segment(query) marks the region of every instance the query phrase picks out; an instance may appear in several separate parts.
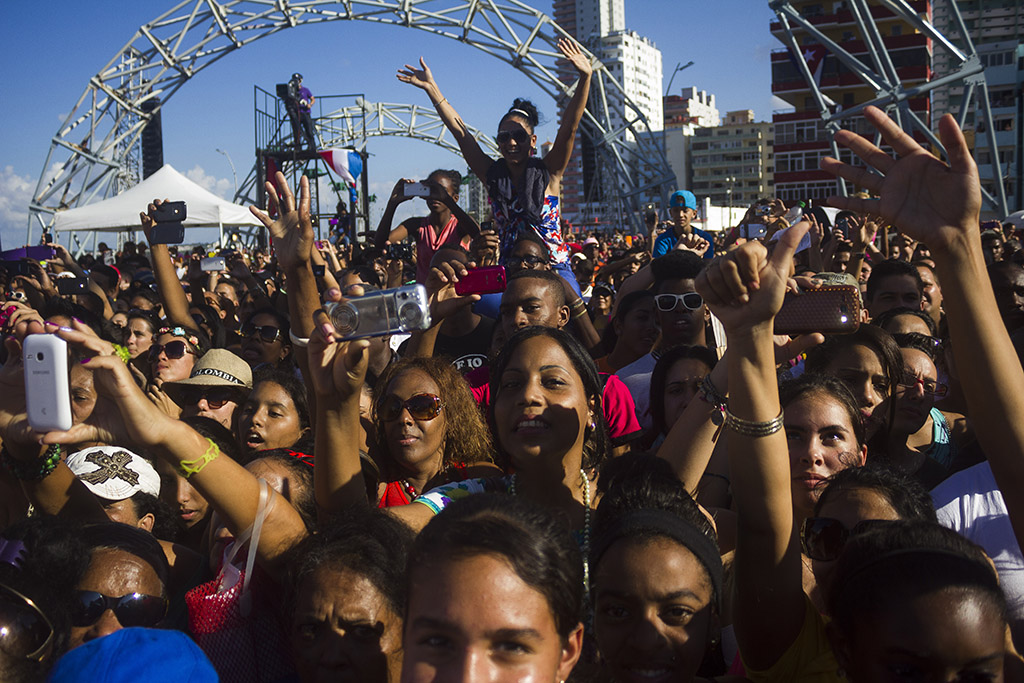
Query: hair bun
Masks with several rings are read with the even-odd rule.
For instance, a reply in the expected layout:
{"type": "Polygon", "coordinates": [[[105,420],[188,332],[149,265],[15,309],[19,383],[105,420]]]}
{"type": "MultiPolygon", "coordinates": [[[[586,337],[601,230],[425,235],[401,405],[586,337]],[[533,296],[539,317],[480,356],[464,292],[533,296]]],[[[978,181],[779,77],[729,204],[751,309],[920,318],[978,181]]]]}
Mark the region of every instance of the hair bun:
{"type": "Polygon", "coordinates": [[[513,104],[505,116],[513,115],[522,116],[530,126],[535,128],[539,123],[539,114],[535,105],[529,100],[521,98],[515,98],[513,104]]]}

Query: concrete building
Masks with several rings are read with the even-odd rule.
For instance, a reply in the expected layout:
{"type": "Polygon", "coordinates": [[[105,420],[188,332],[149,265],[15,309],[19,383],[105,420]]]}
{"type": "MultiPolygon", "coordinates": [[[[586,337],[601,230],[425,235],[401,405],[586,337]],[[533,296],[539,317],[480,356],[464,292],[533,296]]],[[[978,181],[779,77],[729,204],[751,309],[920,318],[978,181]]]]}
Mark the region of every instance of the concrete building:
{"type": "MultiPolygon", "coordinates": [[[[1022,144],[1022,78],[1024,71],[1024,0],[956,0],[957,6],[983,66],[996,133],[999,161],[1010,213],[1024,208],[1022,144]]],[[[965,129],[974,147],[982,185],[995,195],[993,156],[989,148],[984,122],[980,126],[973,112],[965,120],[965,129]]],[[[952,0],[933,0],[933,24],[958,46],[963,46],[963,40],[951,7],[952,0]]],[[[933,123],[947,112],[958,112],[964,89],[958,85],[935,89],[932,95],[933,123]]],[[[933,63],[936,78],[952,72],[956,62],[943,50],[936,48],[933,63]]],[[[1001,218],[986,205],[984,218],[1001,218]]]]}
{"type": "Polygon", "coordinates": [[[720,115],[716,105],[715,96],[695,87],[683,88],[681,95],[668,95],[663,98],[664,124],[664,129],[685,129],[687,135],[692,135],[697,127],[708,127],[721,125],[720,115]]]}
{"type": "MultiPolygon", "coordinates": [[[[820,157],[832,154],[819,110],[810,88],[785,47],[772,52],[772,93],[789,103],[793,110],[773,115],[775,148],[774,171],[775,194],[786,202],[809,199],[821,200],[836,192],[836,179],[818,169],[820,157]]],[[[931,79],[931,46],[928,38],[880,5],[873,4],[871,12],[903,87],[911,87],[931,79]]],[[[831,54],[824,54],[824,48],[816,44],[807,32],[794,25],[794,34],[800,47],[805,50],[812,72],[818,69],[811,61],[821,58],[819,89],[839,107],[848,108],[875,98],[876,94],[831,54]]],[[[792,0],[791,5],[825,34],[866,63],[870,63],[870,57],[853,15],[844,0],[792,0]]],[[[930,118],[930,101],[926,96],[910,100],[909,107],[927,123],[930,118]]],[[[908,4],[923,16],[930,15],[931,7],[929,0],[908,0],[908,4]]],[[[867,132],[863,118],[855,118],[842,124],[858,132],[867,132]]],[[[783,35],[781,23],[771,22],[771,32],[781,43],[783,35]]]]}
{"type": "Polygon", "coordinates": [[[755,122],[752,110],[727,112],[725,121],[721,126],[697,128],[690,140],[690,159],[692,178],[689,188],[700,198],[705,198],[717,206],[746,206],[761,198],[775,195],[774,170],[774,147],[773,124],[769,122],[755,122]]]}
{"type": "MultiPolygon", "coordinates": [[[[651,41],[626,28],[624,0],[553,0],[553,16],[557,23],[594,53],[622,85],[625,95],[637,105],[648,120],[652,130],[660,130],[663,121],[661,52],[651,41]]],[[[596,150],[579,133],[577,137],[572,159],[563,177],[561,215],[571,223],[592,223],[612,208],[604,201],[609,180],[601,177],[600,162],[596,150]]],[[[611,91],[607,91],[612,127],[619,126],[636,117],[632,111],[627,112],[623,100],[611,91]]],[[[576,81],[576,72],[563,62],[558,75],[564,83],[576,81]]],[[[590,106],[597,106],[592,93],[590,106]]]]}
{"type": "Polygon", "coordinates": [[[460,188],[459,204],[462,209],[479,223],[491,220],[490,207],[488,201],[488,193],[485,185],[468,167],[460,188]]]}

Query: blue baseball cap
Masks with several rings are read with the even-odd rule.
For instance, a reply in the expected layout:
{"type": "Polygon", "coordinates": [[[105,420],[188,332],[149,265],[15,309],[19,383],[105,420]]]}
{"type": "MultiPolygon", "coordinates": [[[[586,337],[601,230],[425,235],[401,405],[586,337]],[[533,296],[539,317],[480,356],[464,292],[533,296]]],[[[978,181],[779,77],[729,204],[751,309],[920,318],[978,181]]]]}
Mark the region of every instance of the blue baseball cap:
{"type": "Polygon", "coordinates": [[[697,204],[695,195],[691,192],[686,190],[680,190],[675,192],[671,196],[669,206],[673,208],[689,208],[695,211],[697,210],[697,204]]]}
{"type": "Polygon", "coordinates": [[[111,634],[88,642],[70,651],[58,661],[49,678],[49,683],[69,683],[103,681],[107,683],[163,682],[218,683],[219,677],[208,658],[188,636],[180,631],[143,628],[125,628],[111,634]]]}

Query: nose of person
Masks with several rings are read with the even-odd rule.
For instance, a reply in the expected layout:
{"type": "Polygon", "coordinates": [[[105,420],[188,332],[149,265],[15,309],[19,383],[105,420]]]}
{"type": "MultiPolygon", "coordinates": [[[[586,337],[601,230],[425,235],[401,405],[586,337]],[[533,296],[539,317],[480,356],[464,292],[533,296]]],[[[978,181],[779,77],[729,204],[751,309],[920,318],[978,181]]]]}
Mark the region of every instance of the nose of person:
{"type": "Polygon", "coordinates": [[[533,379],[529,379],[523,383],[518,402],[521,405],[539,405],[541,401],[541,389],[540,382],[533,379]]]}
{"type": "Polygon", "coordinates": [[[812,438],[800,455],[800,462],[805,465],[816,466],[821,465],[824,461],[824,452],[823,445],[819,438],[812,438]]]}
{"type": "Polygon", "coordinates": [[[636,624],[629,638],[629,644],[639,652],[651,654],[655,653],[667,643],[667,639],[661,627],[661,622],[655,611],[648,611],[636,624]]]}
{"type": "Polygon", "coordinates": [[[190,483],[184,478],[178,475],[177,480],[177,502],[180,504],[185,504],[190,503],[194,490],[190,483]]]}
{"type": "Polygon", "coordinates": [[[514,318],[514,326],[516,330],[520,329],[529,325],[530,321],[526,313],[523,309],[517,309],[514,318]]]}
{"type": "Polygon", "coordinates": [[[855,387],[856,391],[854,392],[859,405],[862,407],[870,408],[879,402],[873,386],[870,379],[866,379],[859,387],[855,387]]]}
{"type": "Polygon", "coordinates": [[[107,609],[100,617],[98,621],[89,628],[84,637],[85,642],[108,635],[122,629],[122,627],[112,609],[107,609]]]}

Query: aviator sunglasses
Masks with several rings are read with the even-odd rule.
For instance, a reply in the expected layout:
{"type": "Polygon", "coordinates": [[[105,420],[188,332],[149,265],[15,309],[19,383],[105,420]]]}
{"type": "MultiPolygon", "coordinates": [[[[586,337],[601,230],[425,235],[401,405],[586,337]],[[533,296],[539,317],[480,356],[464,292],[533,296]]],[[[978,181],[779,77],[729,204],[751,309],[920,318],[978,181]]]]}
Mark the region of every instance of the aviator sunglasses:
{"type": "Polygon", "coordinates": [[[259,326],[251,325],[247,325],[242,328],[241,334],[244,339],[258,334],[259,339],[268,344],[276,341],[280,338],[282,333],[280,328],[272,325],[265,325],[259,326]]]}
{"type": "Polygon", "coordinates": [[[514,131],[499,131],[496,136],[496,140],[498,143],[503,145],[514,139],[518,145],[524,145],[530,141],[531,135],[526,131],[522,129],[519,129],[514,131]]]}
{"type": "Polygon", "coordinates": [[[188,353],[193,353],[188,347],[187,341],[179,340],[173,340],[165,344],[152,344],[148,352],[148,357],[151,362],[157,360],[161,352],[165,353],[168,359],[173,360],[182,358],[188,353]]]}
{"type": "Polygon", "coordinates": [[[0,650],[12,658],[39,661],[46,653],[54,638],[54,630],[51,622],[33,601],[21,593],[0,583],[0,650]]]}
{"type": "Polygon", "coordinates": [[[673,294],[669,293],[659,294],[655,296],[655,301],[658,309],[664,312],[674,311],[680,301],[687,310],[694,311],[700,309],[704,303],[703,297],[695,292],[680,294],[673,294]]]}
{"type": "Polygon", "coordinates": [[[401,415],[403,409],[407,410],[412,418],[421,421],[429,421],[434,419],[440,414],[443,404],[439,396],[428,393],[418,393],[403,401],[396,396],[389,396],[382,403],[379,410],[379,417],[385,421],[393,421],[401,415]]]}
{"type": "Polygon", "coordinates": [[[125,627],[155,627],[165,618],[168,601],[161,597],[137,593],[133,593],[118,597],[111,597],[95,591],[76,591],[76,597],[71,606],[71,617],[73,626],[86,627],[95,624],[108,609],[113,611],[119,623],[125,627]]]}

